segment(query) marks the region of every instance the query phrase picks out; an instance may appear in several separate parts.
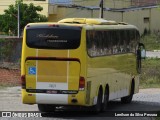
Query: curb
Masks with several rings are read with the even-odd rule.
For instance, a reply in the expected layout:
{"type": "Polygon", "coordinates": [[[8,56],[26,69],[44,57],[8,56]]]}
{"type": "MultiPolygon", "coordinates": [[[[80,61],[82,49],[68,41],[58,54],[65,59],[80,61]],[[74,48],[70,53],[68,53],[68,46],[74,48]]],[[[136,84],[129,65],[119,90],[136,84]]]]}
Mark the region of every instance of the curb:
{"type": "Polygon", "coordinates": [[[153,52],[160,52],[160,50],[153,50],[153,52]]]}

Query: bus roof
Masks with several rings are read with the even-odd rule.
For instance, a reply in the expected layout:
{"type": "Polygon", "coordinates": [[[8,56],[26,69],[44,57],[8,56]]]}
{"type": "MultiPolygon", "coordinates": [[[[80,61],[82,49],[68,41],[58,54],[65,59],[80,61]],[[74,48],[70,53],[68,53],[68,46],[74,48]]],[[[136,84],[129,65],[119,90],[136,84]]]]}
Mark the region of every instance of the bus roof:
{"type": "Polygon", "coordinates": [[[58,22],[59,23],[71,23],[75,24],[73,23],[80,24],[85,24],[100,25],[117,25],[118,23],[114,21],[107,20],[99,18],[65,18],[67,19],[63,19],[58,22]]]}
{"type": "Polygon", "coordinates": [[[94,26],[94,29],[104,29],[102,28],[106,29],[104,28],[111,29],[123,29],[121,28],[127,29],[131,28],[132,29],[137,29],[137,27],[133,25],[123,22],[118,22],[110,20],[107,20],[99,18],[65,18],[67,19],[63,19],[57,22],[60,24],[73,25],[81,26],[85,27],[87,29],[92,29],[94,26]]]}
{"type": "Polygon", "coordinates": [[[86,29],[107,29],[105,28],[110,29],[136,29],[138,30],[136,26],[128,24],[128,23],[123,22],[119,22],[108,20],[103,19],[99,18],[67,18],[63,19],[57,22],[47,22],[43,23],[45,22],[39,23],[31,23],[27,25],[34,27],[33,26],[37,28],[48,25],[54,25],[67,26],[71,26],[84,27],[86,29]]]}

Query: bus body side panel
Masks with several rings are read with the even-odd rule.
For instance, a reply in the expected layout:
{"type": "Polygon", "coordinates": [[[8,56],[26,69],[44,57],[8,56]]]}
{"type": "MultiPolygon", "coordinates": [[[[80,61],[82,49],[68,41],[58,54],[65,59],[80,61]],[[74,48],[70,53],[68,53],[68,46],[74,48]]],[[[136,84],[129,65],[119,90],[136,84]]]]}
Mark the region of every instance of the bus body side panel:
{"type": "MultiPolygon", "coordinates": [[[[109,100],[114,100],[112,99],[120,98],[126,96],[130,94],[130,88],[132,77],[135,76],[137,78],[136,63],[136,58],[135,54],[130,53],[128,54],[117,55],[105,56],[93,58],[88,57],[88,77],[87,75],[88,81],[92,82],[91,83],[91,89],[90,98],[91,98],[89,102],[91,105],[96,104],[97,94],[98,94],[99,86],[102,85],[103,87],[103,92],[105,88],[106,83],[107,84],[109,85],[109,100]]],[[[138,92],[138,79],[136,79],[135,78],[136,89],[135,87],[135,92],[138,92]]]]}
{"type": "MultiPolygon", "coordinates": [[[[27,55],[34,56],[36,55],[36,49],[29,49],[26,45],[26,37],[23,37],[22,52],[22,53],[21,57],[22,55],[21,60],[21,76],[24,76],[26,73],[26,69],[24,68],[26,68],[25,64],[27,63],[25,63],[27,55]]],[[[21,92],[22,92],[22,102],[24,103],[28,103],[32,104],[36,102],[36,95],[30,95],[25,91],[27,90],[23,88],[21,92]]],[[[32,87],[30,88],[36,88],[36,82],[32,76],[28,83],[29,84],[31,85],[28,85],[32,87]]],[[[24,29],[24,36],[26,36],[26,29],[24,29]]]]}
{"type": "MultiPolygon", "coordinates": [[[[128,64],[127,62],[129,69],[127,72],[129,76],[130,74],[131,78],[131,81],[133,79],[135,83],[133,84],[135,84],[134,87],[134,93],[138,93],[139,91],[139,73],[137,71],[137,61],[136,54],[128,54],[127,58],[128,60],[128,64]]],[[[130,93],[131,89],[130,91],[131,86],[130,85],[129,88],[129,95],[130,93]]],[[[131,85],[131,83],[129,84],[131,85]]]]}
{"type": "MultiPolygon", "coordinates": [[[[81,40],[80,47],[78,49],[74,50],[70,50],[69,57],[72,58],[78,58],[80,61],[80,68],[79,77],[83,77],[86,79],[84,80],[88,80],[86,78],[86,71],[87,73],[86,68],[87,66],[85,65],[87,64],[86,61],[86,40],[85,42],[86,38],[85,39],[86,35],[85,30],[86,29],[82,28],[81,40]]],[[[85,100],[86,94],[85,90],[86,92],[86,83],[85,86],[84,90],[80,90],[79,89],[78,94],[69,95],[68,98],[69,98],[68,100],[70,105],[80,105],[84,106],[86,105],[85,100]],[[71,101],[73,99],[77,99],[78,101],[78,102],[73,104],[71,101]]],[[[71,71],[69,76],[72,76],[73,72],[76,71],[77,67],[73,65],[70,65],[70,69],[74,70],[72,72],[71,71]]],[[[68,86],[69,90],[73,90],[71,89],[75,87],[75,84],[69,84],[68,86]]],[[[77,83],[78,85],[80,84],[78,83],[77,83]]]]}
{"type": "Polygon", "coordinates": [[[88,28],[86,32],[87,36],[86,35],[88,59],[87,60],[88,64],[87,75],[87,84],[88,88],[87,95],[87,104],[92,105],[96,104],[97,100],[98,92],[100,86],[104,87],[103,88],[103,95],[105,90],[105,87],[108,83],[109,89],[109,100],[111,100],[127,96],[130,94],[132,80],[133,78],[135,82],[135,86],[134,93],[138,93],[139,78],[136,67],[137,63],[136,58],[136,54],[137,46],[139,39],[138,31],[132,26],[127,26],[129,25],[124,26],[118,25],[119,26],[114,25],[106,26],[95,25],[95,27],[93,26],[92,28],[88,28]]]}

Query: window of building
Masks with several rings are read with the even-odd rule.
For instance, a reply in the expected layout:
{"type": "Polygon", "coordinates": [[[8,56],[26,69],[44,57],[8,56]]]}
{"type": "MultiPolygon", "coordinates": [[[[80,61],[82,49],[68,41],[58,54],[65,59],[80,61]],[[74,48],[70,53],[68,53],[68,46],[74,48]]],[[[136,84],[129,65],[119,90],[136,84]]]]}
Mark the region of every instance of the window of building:
{"type": "Polygon", "coordinates": [[[144,17],[144,23],[149,23],[150,19],[149,17],[144,17]]]}

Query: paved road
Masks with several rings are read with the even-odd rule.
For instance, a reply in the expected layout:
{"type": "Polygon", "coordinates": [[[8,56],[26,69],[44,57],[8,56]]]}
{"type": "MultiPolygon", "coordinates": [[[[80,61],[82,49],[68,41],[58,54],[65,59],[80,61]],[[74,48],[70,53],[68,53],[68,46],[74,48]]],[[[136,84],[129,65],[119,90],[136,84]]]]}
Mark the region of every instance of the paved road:
{"type": "Polygon", "coordinates": [[[153,58],[157,58],[155,57],[160,58],[160,50],[158,51],[159,50],[156,50],[152,51],[147,51],[146,53],[146,57],[153,58]]]}
{"type": "MultiPolygon", "coordinates": [[[[140,92],[133,97],[133,102],[130,104],[121,104],[119,100],[109,102],[109,113],[106,112],[98,114],[98,115],[89,114],[85,112],[65,112],[58,112],[55,114],[43,114],[44,120],[52,120],[53,118],[57,120],[67,119],[84,119],[88,120],[99,119],[106,119],[106,116],[110,115],[108,114],[110,113],[114,113],[126,111],[131,111],[129,112],[135,111],[139,113],[140,112],[144,113],[146,111],[160,111],[160,89],[141,89],[140,92]]],[[[38,105],[25,105],[21,103],[21,100],[20,87],[16,87],[12,88],[7,88],[3,90],[0,90],[0,111],[38,111],[37,106],[38,105]]],[[[147,117],[125,117],[126,120],[138,120],[136,119],[145,120],[153,120],[153,118],[147,117]]],[[[122,118],[118,117],[107,117],[107,119],[112,120],[123,120],[124,118],[123,116],[122,118]]],[[[3,118],[4,120],[8,120],[9,119],[3,118]]],[[[34,117],[33,120],[35,119],[34,117]]]]}

